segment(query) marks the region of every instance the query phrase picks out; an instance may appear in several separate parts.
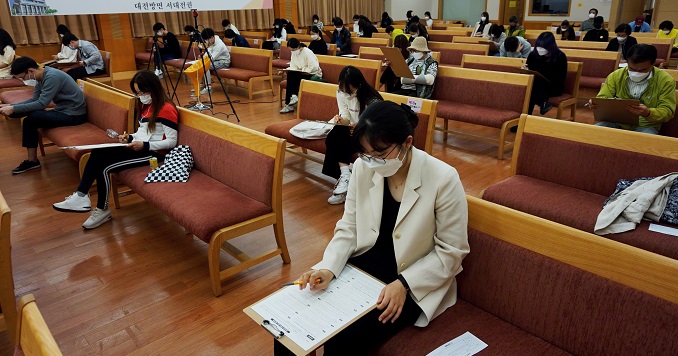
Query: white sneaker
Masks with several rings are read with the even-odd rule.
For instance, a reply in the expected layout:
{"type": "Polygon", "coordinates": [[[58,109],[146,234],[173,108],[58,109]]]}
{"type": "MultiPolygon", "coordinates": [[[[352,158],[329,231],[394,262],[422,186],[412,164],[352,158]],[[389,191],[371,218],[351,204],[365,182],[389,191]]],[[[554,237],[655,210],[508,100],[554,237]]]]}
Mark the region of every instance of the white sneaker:
{"type": "Polygon", "coordinates": [[[342,194],[334,194],[330,197],[328,199],[328,203],[332,205],[337,205],[342,204],[345,202],[346,198],[346,193],[342,194]]]}
{"type": "Polygon", "coordinates": [[[162,78],[163,74],[162,70],[160,69],[156,69],[155,71],[155,75],[159,77],[160,78],[162,78]]]}
{"type": "Polygon", "coordinates": [[[299,100],[297,95],[292,95],[290,99],[289,106],[293,106],[297,104],[299,100]]]}
{"type": "Polygon", "coordinates": [[[53,204],[53,208],[58,211],[65,212],[89,212],[91,209],[91,202],[88,194],[87,196],[80,197],[77,192],[65,198],[63,202],[53,204]]]}
{"type": "Polygon", "coordinates": [[[288,105],[287,105],[281,109],[280,112],[281,113],[289,113],[294,111],[294,108],[292,106],[288,105]]]}
{"type": "Polygon", "coordinates": [[[108,221],[111,220],[111,213],[109,209],[104,210],[97,208],[92,212],[89,218],[83,223],[82,227],[87,230],[96,228],[108,221]]]}
{"type": "Polygon", "coordinates": [[[348,189],[349,182],[351,175],[349,174],[342,174],[339,178],[337,182],[333,191],[333,194],[337,195],[339,194],[343,194],[347,193],[348,189]]]}
{"type": "Polygon", "coordinates": [[[200,91],[200,95],[205,95],[212,92],[212,90],[211,86],[208,86],[204,88],[200,91]]]}

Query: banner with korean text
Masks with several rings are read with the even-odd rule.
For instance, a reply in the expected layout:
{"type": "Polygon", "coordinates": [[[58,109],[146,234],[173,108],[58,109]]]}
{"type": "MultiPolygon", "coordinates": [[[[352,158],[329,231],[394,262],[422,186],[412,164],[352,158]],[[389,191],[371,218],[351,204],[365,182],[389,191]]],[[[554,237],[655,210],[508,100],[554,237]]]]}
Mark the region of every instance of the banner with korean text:
{"type": "Polygon", "coordinates": [[[186,11],[193,9],[200,11],[229,10],[264,9],[272,9],[274,0],[202,0],[180,1],[148,1],[116,0],[111,1],[89,0],[82,1],[66,0],[8,0],[11,14],[15,16],[67,15],[98,14],[131,13],[165,12],[186,11]]]}

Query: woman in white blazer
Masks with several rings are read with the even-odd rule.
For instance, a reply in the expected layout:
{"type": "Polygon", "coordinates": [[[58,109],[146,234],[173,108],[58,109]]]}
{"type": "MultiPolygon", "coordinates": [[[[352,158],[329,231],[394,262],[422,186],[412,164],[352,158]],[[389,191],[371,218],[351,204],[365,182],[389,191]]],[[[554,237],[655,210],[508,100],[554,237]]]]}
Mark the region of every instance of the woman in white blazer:
{"type": "MultiPolygon", "coordinates": [[[[456,302],[456,275],[462,270],[461,263],[469,248],[467,237],[467,207],[465,194],[456,169],[412,146],[413,136],[418,119],[408,106],[383,101],[374,103],[365,110],[353,132],[353,141],[362,158],[355,162],[342,219],[337,223],[333,238],[325,250],[323,259],[300,277],[302,290],[309,283],[312,290],[327,288],[333,278],[341,273],[346,263],[351,263],[387,284],[377,301],[377,308],[364,316],[331,339],[325,345],[325,355],[364,354],[368,348],[412,324],[423,327],[456,302]]],[[[275,354],[286,354],[284,346],[276,342],[275,354]]]]}
{"type": "Polygon", "coordinates": [[[480,21],[476,23],[473,31],[470,37],[478,37],[489,38],[489,32],[491,24],[489,20],[489,13],[484,11],[481,15],[480,21]]]}

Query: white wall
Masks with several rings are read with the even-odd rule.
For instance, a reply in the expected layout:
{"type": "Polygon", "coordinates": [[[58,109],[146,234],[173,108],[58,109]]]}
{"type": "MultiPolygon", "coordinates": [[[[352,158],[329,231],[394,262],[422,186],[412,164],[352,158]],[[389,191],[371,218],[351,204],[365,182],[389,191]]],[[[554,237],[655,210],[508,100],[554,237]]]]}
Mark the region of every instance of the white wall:
{"type": "Polygon", "coordinates": [[[486,10],[490,15],[490,20],[498,20],[500,9],[500,0],[487,0],[486,3],[486,10]]]}
{"type": "MultiPolygon", "coordinates": [[[[414,14],[422,18],[423,18],[425,11],[430,11],[433,18],[439,18],[438,11],[438,0],[420,0],[416,1],[394,0],[384,0],[385,10],[395,20],[406,20],[406,14],[408,10],[413,10],[414,14]]],[[[380,19],[371,19],[375,21],[380,19]]],[[[470,1],[478,1],[476,0],[467,0],[470,1]]]]}
{"type": "Polygon", "coordinates": [[[529,7],[531,4],[531,0],[526,0],[525,16],[525,21],[539,21],[558,22],[566,19],[571,21],[575,21],[579,22],[588,19],[588,13],[591,8],[595,8],[599,10],[599,15],[604,17],[605,21],[609,20],[612,0],[571,0],[570,15],[568,16],[529,16],[529,7]]]}

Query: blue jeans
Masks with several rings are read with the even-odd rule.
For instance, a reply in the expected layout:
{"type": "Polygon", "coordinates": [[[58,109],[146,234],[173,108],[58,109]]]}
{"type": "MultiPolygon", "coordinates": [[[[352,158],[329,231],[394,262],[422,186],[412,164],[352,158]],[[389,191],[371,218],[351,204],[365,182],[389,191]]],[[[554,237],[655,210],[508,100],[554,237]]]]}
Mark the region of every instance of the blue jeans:
{"type": "MultiPolygon", "coordinates": [[[[659,132],[656,128],[650,127],[637,127],[632,131],[638,132],[657,135],[659,132]]],[[[599,126],[620,129],[622,129],[620,125],[616,123],[604,121],[599,122],[594,125],[599,126]]]]}

